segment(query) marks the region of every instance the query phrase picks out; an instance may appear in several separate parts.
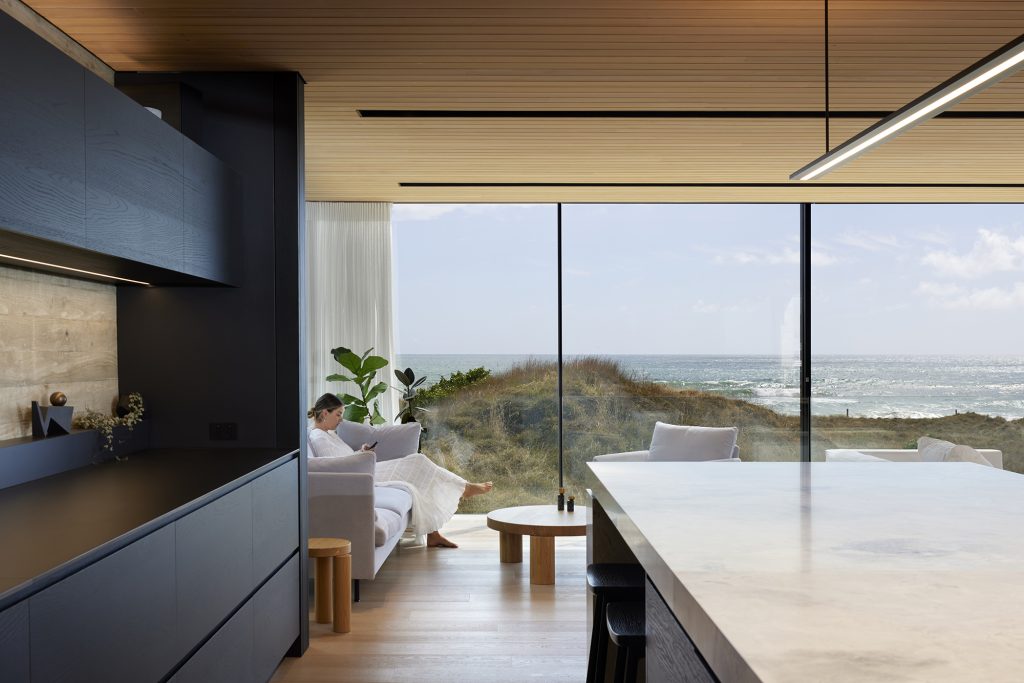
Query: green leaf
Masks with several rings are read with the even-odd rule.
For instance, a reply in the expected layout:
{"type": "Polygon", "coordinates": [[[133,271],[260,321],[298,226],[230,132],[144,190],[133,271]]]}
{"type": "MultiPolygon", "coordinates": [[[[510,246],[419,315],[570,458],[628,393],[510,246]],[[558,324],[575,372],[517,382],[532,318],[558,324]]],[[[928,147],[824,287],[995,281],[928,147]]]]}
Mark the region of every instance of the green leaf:
{"type": "Polygon", "coordinates": [[[388,365],[388,360],[379,356],[368,356],[363,362],[363,368],[364,372],[376,371],[385,367],[388,365]]]}
{"type": "Polygon", "coordinates": [[[382,394],[388,389],[388,385],[384,382],[380,382],[371,388],[366,392],[364,400],[367,404],[372,400],[382,394]]]}
{"type": "Polygon", "coordinates": [[[361,374],[361,359],[352,352],[346,349],[343,348],[334,350],[337,352],[332,354],[337,362],[352,373],[357,376],[361,374]]]}
{"type": "Polygon", "coordinates": [[[336,347],[330,351],[331,355],[334,356],[338,355],[340,353],[351,353],[351,350],[345,347],[336,347]]]}
{"type": "Polygon", "coordinates": [[[365,352],[364,352],[360,358],[361,361],[364,361],[369,355],[373,350],[373,347],[372,347],[365,352]]]}
{"type": "Polygon", "coordinates": [[[357,403],[362,403],[361,399],[350,394],[338,394],[339,401],[340,400],[346,405],[357,403]]]}
{"type": "Polygon", "coordinates": [[[351,404],[351,405],[346,406],[344,413],[344,419],[352,422],[363,423],[369,415],[369,411],[362,405],[351,404]]]}
{"type": "Polygon", "coordinates": [[[417,378],[416,377],[412,369],[411,368],[407,368],[405,372],[405,373],[408,377],[411,383],[413,381],[417,378]]]}
{"type": "Polygon", "coordinates": [[[332,374],[326,377],[326,381],[332,382],[335,381],[344,381],[355,382],[356,380],[347,376],[339,374],[332,374]]]}
{"type": "Polygon", "coordinates": [[[373,416],[370,421],[370,425],[377,425],[384,424],[386,421],[380,413],[379,410],[379,405],[375,402],[374,407],[373,416]]]}
{"type": "Polygon", "coordinates": [[[412,383],[412,379],[404,372],[396,368],[394,371],[396,377],[403,385],[408,386],[412,383]]]}
{"type": "Polygon", "coordinates": [[[422,377],[418,379],[412,384],[412,388],[418,387],[424,383],[426,379],[425,377],[422,377]]]}

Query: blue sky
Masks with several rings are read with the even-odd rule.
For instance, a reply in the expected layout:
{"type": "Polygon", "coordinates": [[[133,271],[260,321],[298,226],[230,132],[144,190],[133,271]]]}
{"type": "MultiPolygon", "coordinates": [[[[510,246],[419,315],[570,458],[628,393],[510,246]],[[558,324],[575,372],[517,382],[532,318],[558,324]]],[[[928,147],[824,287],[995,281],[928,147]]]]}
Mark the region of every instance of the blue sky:
{"type": "MultiPolygon", "coordinates": [[[[569,204],[563,206],[565,352],[593,354],[794,354],[798,347],[799,221],[797,205],[569,204]]],[[[1022,354],[1024,329],[1018,320],[1024,307],[1024,212],[1021,205],[814,205],[812,257],[814,353],[1022,354]]],[[[394,205],[393,216],[399,353],[554,353],[556,349],[556,205],[427,205],[394,205]]]]}

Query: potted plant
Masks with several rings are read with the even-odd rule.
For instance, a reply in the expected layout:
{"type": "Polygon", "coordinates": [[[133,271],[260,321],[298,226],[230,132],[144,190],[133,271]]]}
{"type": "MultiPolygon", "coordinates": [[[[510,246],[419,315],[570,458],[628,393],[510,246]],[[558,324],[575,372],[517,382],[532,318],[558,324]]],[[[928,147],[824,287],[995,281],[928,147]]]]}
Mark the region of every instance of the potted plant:
{"type": "Polygon", "coordinates": [[[349,375],[332,374],[327,377],[326,381],[348,381],[356,384],[360,392],[360,397],[349,394],[338,394],[338,398],[345,404],[344,419],[361,423],[369,419],[371,425],[385,424],[386,420],[380,413],[378,397],[389,388],[386,382],[373,383],[377,371],[388,365],[388,360],[380,356],[370,355],[373,349],[368,350],[360,356],[344,346],[330,350],[334,359],[348,371],[349,375]]]}
{"type": "Polygon", "coordinates": [[[404,424],[411,422],[416,422],[416,413],[427,410],[416,405],[417,397],[417,388],[425,382],[425,377],[416,378],[412,368],[408,368],[404,371],[395,368],[394,373],[399,382],[403,385],[403,389],[395,386],[395,390],[401,392],[401,398],[403,402],[402,408],[395,419],[404,424]]]}

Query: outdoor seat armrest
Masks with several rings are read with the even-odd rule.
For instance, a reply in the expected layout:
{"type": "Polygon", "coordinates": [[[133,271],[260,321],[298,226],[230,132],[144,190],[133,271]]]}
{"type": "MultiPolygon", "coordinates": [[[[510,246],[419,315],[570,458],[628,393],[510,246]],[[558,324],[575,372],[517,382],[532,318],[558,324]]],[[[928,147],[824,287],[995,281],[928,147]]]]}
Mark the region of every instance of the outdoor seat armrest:
{"type": "Polygon", "coordinates": [[[594,456],[594,462],[646,462],[649,458],[649,450],[636,451],[610,454],[594,456]]]}

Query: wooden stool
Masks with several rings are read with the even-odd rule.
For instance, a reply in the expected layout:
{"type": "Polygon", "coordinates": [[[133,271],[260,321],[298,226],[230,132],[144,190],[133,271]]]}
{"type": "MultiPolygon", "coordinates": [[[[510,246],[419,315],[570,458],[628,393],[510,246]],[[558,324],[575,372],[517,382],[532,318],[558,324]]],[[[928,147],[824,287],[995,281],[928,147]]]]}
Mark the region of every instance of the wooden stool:
{"type": "Polygon", "coordinates": [[[330,623],[332,619],[332,592],[333,594],[333,631],[339,633],[348,633],[351,629],[351,542],[340,538],[310,538],[308,545],[309,557],[316,559],[315,578],[315,615],[317,623],[330,623]]]}

